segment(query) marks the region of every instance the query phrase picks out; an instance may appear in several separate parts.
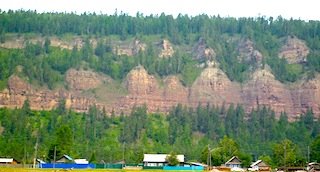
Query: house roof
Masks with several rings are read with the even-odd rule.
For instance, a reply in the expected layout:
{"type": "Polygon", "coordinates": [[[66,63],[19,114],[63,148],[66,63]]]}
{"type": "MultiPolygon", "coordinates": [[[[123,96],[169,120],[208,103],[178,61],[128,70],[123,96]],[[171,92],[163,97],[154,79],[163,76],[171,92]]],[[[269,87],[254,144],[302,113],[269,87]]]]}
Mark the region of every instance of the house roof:
{"type": "Polygon", "coordinates": [[[15,160],[13,158],[0,158],[0,163],[11,163],[15,160]]]}
{"type": "Polygon", "coordinates": [[[236,156],[234,156],[228,160],[225,164],[227,165],[228,164],[241,164],[241,160],[236,156]]]}
{"type": "Polygon", "coordinates": [[[41,164],[45,164],[46,162],[40,159],[37,159],[35,160],[41,164]]]}
{"type": "MultiPolygon", "coordinates": [[[[166,160],[166,156],[167,158],[168,154],[144,154],[144,157],[143,162],[167,162],[166,160]]],[[[184,162],[184,155],[177,155],[177,158],[179,162],[184,162]]]]}
{"type": "Polygon", "coordinates": [[[261,160],[257,160],[257,161],[251,164],[250,167],[258,166],[261,167],[267,167],[268,166],[265,162],[261,160]]]}
{"type": "Polygon", "coordinates": [[[320,165],[320,163],[314,162],[312,162],[307,165],[320,165]]]}
{"type": "Polygon", "coordinates": [[[187,164],[198,166],[208,167],[207,166],[207,165],[202,163],[194,162],[188,162],[187,164]]]}
{"type": "Polygon", "coordinates": [[[66,155],[64,155],[60,158],[58,159],[61,160],[63,158],[65,158],[70,161],[74,160],[70,157],[71,156],[64,154],[66,155]]]}
{"type": "Polygon", "coordinates": [[[89,164],[89,162],[85,159],[74,159],[74,162],[77,164],[89,164]]]}

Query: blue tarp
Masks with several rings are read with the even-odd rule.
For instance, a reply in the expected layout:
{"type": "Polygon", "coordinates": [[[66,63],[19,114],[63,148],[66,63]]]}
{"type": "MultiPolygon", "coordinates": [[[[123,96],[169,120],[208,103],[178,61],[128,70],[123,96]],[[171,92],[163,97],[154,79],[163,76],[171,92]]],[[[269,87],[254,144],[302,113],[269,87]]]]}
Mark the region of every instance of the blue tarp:
{"type": "Polygon", "coordinates": [[[202,166],[165,166],[164,165],[163,170],[204,170],[204,167],[202,166]]]}
{"type": "Polygon", "coordinates": [[[82,169],[91,168],[95,168],[95,164],[73,164],[75,163],[67,164],[57,164],[47,163],[45,164],[39,164],[39,168],[55,168],[70,169],[74,168],[75,169],[82,169]]]}

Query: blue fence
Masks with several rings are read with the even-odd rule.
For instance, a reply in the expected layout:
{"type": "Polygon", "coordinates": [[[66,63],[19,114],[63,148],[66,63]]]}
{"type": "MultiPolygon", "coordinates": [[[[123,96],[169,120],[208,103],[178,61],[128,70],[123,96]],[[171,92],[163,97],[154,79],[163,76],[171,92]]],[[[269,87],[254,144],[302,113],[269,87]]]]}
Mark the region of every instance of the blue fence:
{"type": "Polygon", "coordinates": [[[72,164],[74,163],[70,164],[57,164],[47,163],[45,164],[39,164],[39,168],[56,168],[69,169],[73,168],[78,169],[80,169],[95,168],[95,164],[72,164]]]}
{"type": "Polygon", "coordinates": [[[204,167],[202,166],[165,166],[164,165],[163,170],[197,170],[201,171],[199,170],[203,171],[204,169],[204,167]]]}

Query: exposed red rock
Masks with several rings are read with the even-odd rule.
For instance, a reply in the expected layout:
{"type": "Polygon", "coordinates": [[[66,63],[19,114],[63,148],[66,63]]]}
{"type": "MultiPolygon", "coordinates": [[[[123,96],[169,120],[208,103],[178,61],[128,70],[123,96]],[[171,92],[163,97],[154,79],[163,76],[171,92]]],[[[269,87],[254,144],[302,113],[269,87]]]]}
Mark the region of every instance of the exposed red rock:
{"type": "Polygon", "coordinates": [[[58,103],[61,99],[66,99],[66,106],[75,110],[81,112],[87,111],[90,106],[97,103],[95,99],[80,95],[76,93],[69,92],[61,90],[57,91],[53,91],[45,89],[35,89],[29,84],[27,82],[16,76],[10,76],[8,83],[8,89],[3,90],[0,94],[0,106],[3,106],[13,108],[19,108],[23,106],[24,102],[28,99],[30,102],[30,108],[38,110],[48,110],[57,107],[58,103]]]}
{"type": "Polygon", "coordinates": [[[309,49],[307,46],[305,42],[295,37],[289,36],[285,39],[285,43],[282,47],[279,53],[279,57],[284,58],[291,64],[294,63],[302,63],[307,61],[307,59],[306,58],[309,53],[309,49]]]}
{"type": "Polygon", "coordinates": [[[90,89],[98,87],[100,85],[108,79],[94,72],[90,71],[80,70],[71,69],[67,71],[65,80],[68,85],[68,88],[72,90],[81,91],[90,89]]]}
{"type": "Polygon", "coordinates": [[[318,115],[319,117],[320,113],[320,76],[318,73],[317,75],[314,79],[306,81],[302,81],[298,82],[294,87],[293,85],[292,94],[292,98],[294,105],[296,114],[306,112],[308,108],[312,108],[314,113],[318,115]]]}
{"type": "MultiPolygon", "coordinates": [[[[39,110],[55,108],[61,99],[66,99],[66,107],[81,112],[87,111],[91,105],[95,105],[99,108],[103,108],[108,112],[114,111],[118,113],[123,112],[129,113],[134,106],[147,105],[149,112],[168,112],[171,107],[179,103],[191,107],[196,107],[199,103],[203,105],[209,104],[218,105],[243,104],[247,112],[259,106],[266,106],[270,107],[275,111],[277,116],[283,111],[287,112],[290,120],[293,120],[309,108],[313,108],[316,117],[320,117],[320,75],[318,74],[314,79],[307,81],[301,81],[290,85],[286,85],[276,80],[268,68],[256,70],[249,81],[241,86],[239,83],[231,82],[223,71],[218,68],[216,63],[209,65],[201,74],[190,88],[183,86],[180,81],[176,76],[170,76],[163,79],[157,79],[151,75],[141,66],[134,68],[128,75],[125,81],[125,87],[128,91],[127,95],[117,97],[113,103],[105,103],[100,101],[95,97],[85,96],[80,93],[82,89],[87,90],[81,86],[69,91],[63,90],[54,91],[45,89],[36,89],[20,78],[16,76],[9,77],[8,88],[0,92],[0,106],[13,108],[22,106],[25,100],[29,99],[31,108],[39,110]]],[[[81,81],[92,82],[87,85],[88,88],[96,88],[99,84],[94,84],[97,78],[102,78],[99,75],[88,71],[74,71],[72,70],[67,73],[74,73],[74,78],[83,77],[81,81]]],[[[73,81],[69,84],[74,84],[80,81],[73,81]]]]}
{"type": "Polygon", "coordinates": [[[209,103],[220,106],[223,104],[227,104],[228,105],[232,103],[235,104],[242,102],[240,95],[240,85],[236,83],[231,82],[224,72],[215,65],[207,67],[209,68],[204,69],[200,76],[196,79],[195,83],[192,85],[189,100],[192,106],[196,107],[198,103],[205,104],[209,103]]]}
{"type": "MultiPolygon", "coordinates": [[[[113,82],[110,78],[94,72],[88,71],[71,69],[67,71],[65,81],[69,90],[64,89],[58,90],[50,90],[43,88],[35,88],[26,81],[14,75],[9,78],[8,83],[8,88],[0,91],[0,107],[11,107],[9,108],[21,107],[26,99],[29,99],[31,108],[40,110],[45,109],[51,109],[56,107],[61,99],[65,99],[67,108],[82,112],[87,111],[91,105],[95,105],[99,108],[103,108],[108,112],[130,112],[133,106],[147,105],[149,112],[168,112],[171,107],[179,103],[191,107],[196,107],[199,103],[203,105],[209,104],[218,105],[243,104],[247,112],[259,106],[266,106],[271,107],[278,115],[285,110],[288,114],[291,121],[309,108],[313,109],[315,116],[320,117],[320,77],[319,73],[313,80],[301,80],[292,84],[285,84],[277,81],[268,67],[261,69],[261,65],[256,66],[256,70],[248,81],[241,85],[239,83],[230,81],[226,74],[222,71],[214,61],[216,57],[214,50],[206,45],[205,40],[201,38],[198,43],[194,48],[192,52],[195,58],[202,61],[211,60],[201,74],[196,80],[191,87],[184,87],[177,76],[171,76],[161,79],[149,74],[142,66],[137,66],[128,74],[123,83],[123,94],[115,93],[111,88],[120,87],[119,84],[105,90],[109,83],[113,82]]],[[[305,43],[295,37],[288,37],[280,51],[279,56],[287,59],[289,63],[304,63],[309,50],[305,43]]],[[[240,62],[244,62],[261,64],[263,57],[261,53],[256,49],[253,42],[247,39],[239,40],[238,50],[240,62]]],[[[83,44],[83,39],[74,38],[72,44],[64,42],[54,36],[51,40],[51,44],[65,48],[70,48],[76,45],[79,49],[83,44]]],[[[144,51],[145,45],[136,39],[126,48],[127,55],[134,55],[140,51],[144,51]]],[[[163,40],[160,45],[162,49],[158,57],[169,57],[173,55],[174,51],[171,43],[167,40],[163,40]]],[[[17,40],[19,44],[9,43],[0,45],[14,48],[15,45],[20,48],[24,46],[24,38],[17,40]]],[[[89,40],[92,45],[96,45],[96,40],[89,40]]],[[[35,38],[35,41],[44,41],[44,38],[35,38]]],[[[17,67],[17,71],[23,71],[17,67]]]]}
{"type": "Polygon", "coordinates": [[[291,118],[294,118],[295,113],[290,90],[285,85],[280,82],[276,80],[274,76],[268,68],[266,69],[259,69],[253,73],[252,79],[248,83],[244,84],[242,91],[242,97],[244,105],[249,113],[253,108],[257,108],[258,106],[262,107],[263,106],[271,107],[278,115],[282,112],[287,112],[291,118]]]}

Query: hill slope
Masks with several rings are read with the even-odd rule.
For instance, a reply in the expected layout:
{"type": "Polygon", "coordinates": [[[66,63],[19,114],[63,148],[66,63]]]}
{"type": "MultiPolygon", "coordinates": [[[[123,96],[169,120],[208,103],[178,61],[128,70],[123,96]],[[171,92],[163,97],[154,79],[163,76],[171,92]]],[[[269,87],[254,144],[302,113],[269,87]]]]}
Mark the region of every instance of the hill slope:
{"type": "Polygon", "coordinates": [[[53,13],[39,14],[31,12],[18,11],[11,13],[2,12],[1,16],[5,19],[1,23],[1,59],[0,106],[13,107],[22,107],[24,101],[29,98],[31,107],[35,109],[50,109],[56,107],[62,99],[66,99],[66,106],[77,111],[87,111],[90,106],[94,105],[109,112],[129,112],[133,107],[146,104],[150,112],[168,112],[171,107],[180,104],[192,107],[209,104],[221,106],[235,104],[242,104],[247,112],[260,106],[268,106],[275,110],[277,115],[284,111],[288,113],[290,119],[295,119],[297,115],[306,112],[308,108],[312,108],[316,116],[320,116],[319,73],[320,69],[319,42],[319,22],[315,21],[304,22],[299,20],[289,21],[280,18],[276,20],[263,18],[247,18],[241,19],[210,17],[204,15],[195,17],[179,16],[175,19],[162,15],[158,17],[131,17],[124,14],[117,16],[97,16],[89,14],[90,22],[81,22],[86,17],[69,14],[57,14],[53,13]],[[37,17],[39,21],[44,21],[40,26],[36,23],[23,24],[24,19],[17,17],[22,13],[28,18],[33,19],[37,17]],[[47,27],[51,24],[44,20],[43,16],[51,16],[50,20],[57,19],[56,22],[63,25],[47,27]],[[118,25],[109,25],[111,20],[115,21],[118,25]],[[288,26],[285,30],[281,30],[284,23],[288,26]],[[116,30],[124,27],[128,30],[116,30]],[[16,25],[10,25],[15,21],[16,25]],[[102,26],[100,20],[104,21],[102,26]],[[74,26],[69,25],[73,22],[74,26]]]}

